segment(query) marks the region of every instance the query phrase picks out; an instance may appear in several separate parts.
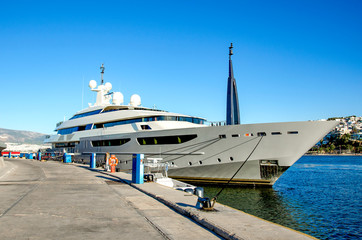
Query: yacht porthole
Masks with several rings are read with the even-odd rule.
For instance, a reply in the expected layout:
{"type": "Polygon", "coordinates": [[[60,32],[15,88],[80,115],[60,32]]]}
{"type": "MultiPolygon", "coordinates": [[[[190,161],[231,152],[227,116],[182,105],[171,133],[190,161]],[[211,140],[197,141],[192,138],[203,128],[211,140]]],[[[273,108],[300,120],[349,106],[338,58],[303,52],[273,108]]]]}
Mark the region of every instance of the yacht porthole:
{"type": "Polygon", "coordinates": [[[230,157],[230,161],[233,161],[234,160],[233,157],[230,157]]]}
{"type": "Polygon", "coordinates": [[[190,161],[189,163],[190,167],[192,164],[190,161]]]}
{"type": "Polygon", "coordinates": [[[173,165],[174,165],[174,162],[170,163],[173,165]]]}
{"type": "Polygon", "coordinates": [[[222,159],[218,158],[218,162],[221,162],[221,160],[222,159]]]}
{"type": "Polygon", "coordinates": [[[200,166],[202,163],[202,161],[199,161],[200,166]]]}

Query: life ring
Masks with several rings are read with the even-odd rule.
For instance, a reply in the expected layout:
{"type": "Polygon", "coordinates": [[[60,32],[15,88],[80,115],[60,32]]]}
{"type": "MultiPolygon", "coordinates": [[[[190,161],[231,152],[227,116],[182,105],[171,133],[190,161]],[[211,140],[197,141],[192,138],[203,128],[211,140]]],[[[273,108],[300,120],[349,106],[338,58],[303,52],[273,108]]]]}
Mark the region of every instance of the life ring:
{"type": "Polygon", "coordinates": [[[110,166],[114,166],[118,165],[118,159],[114,156],[116,155],[111,155],[111,156],[108,161],[108,162],[110,166]]]}

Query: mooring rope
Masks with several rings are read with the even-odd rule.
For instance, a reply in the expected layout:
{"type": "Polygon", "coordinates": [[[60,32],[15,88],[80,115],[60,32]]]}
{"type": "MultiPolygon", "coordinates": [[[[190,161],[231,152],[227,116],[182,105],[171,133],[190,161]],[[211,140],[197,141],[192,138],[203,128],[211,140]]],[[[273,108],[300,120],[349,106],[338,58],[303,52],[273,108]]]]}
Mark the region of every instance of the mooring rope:
{"type": "Polygon", "coordinates": [[[261,136],[258,142],[255,146],[254,148],[246,159],[234,174],[228,181],[224,187],[223,185],[223,188],[211,199],[212,203],[212,207],[213,207],[218,197],[221,193],[232,180],[237,174],[245,164],[251,156],[258,146],[261,141],[263,137],[264,136],[261,136]]]}

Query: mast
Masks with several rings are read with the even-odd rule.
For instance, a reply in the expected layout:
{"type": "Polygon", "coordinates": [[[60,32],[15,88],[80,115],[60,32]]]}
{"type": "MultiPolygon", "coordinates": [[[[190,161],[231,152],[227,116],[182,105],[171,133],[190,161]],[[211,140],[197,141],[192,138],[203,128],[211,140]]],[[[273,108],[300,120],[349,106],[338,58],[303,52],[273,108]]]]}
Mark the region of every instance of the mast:
{"type": "Polygon", "coordinates": [[[239,105],[237,89],[236,85],[236,81],[234,77],[231,57],[233,54],[233,45],[231,42],[231,46],[229,48],[229,75],[228,79],[227,96],[227,103],[226,120],[226,124],[229,125],[233,125],[240,124],[240,120],[239,105]]]}
{"type": "Polygon", "coordinates": [[[101,84],[102,86],[104,82],[103,78],[104,70],[105,68],[103,62],[100,68],[101,70],[101,84]]]}

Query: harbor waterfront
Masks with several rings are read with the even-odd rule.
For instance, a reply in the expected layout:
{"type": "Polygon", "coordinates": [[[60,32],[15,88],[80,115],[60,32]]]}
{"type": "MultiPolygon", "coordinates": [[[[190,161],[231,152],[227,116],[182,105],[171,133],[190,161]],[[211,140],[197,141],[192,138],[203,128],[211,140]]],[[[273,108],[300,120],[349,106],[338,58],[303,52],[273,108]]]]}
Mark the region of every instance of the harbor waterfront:
{"type": "Polygon", "coordinates": [[[5,160],[5,165],[0,170],[0,225],[1,239],[152,239],[228,239],[303,240],[311,239],[310,236],[261,219],[223,205],[216,203],[213,211],[204,211],[197,207],[198,197],[190,193],[152,182],[141,184],[131,184],[132,175],[123,172],[107,173],[102,168],[92,169],[82,164],[43,161],[13,158],[5,160]]]}
{"type": "MultiPolygon", "coordinates": [[[[259,217],[308,234],[319,239],[360,239],[362,236],[361,216],[362,205],[361,201],[362,197],[361,185],[362,179],[362,156],[304,156],[285,172],[285,173],[275,184],[272,188],[258,188],[254,189],[246,188],[226,188],[217,200],[219,202],[259,217]]],[[[208,197],[212,197],[221,189],[217,187],[205,187],[205,193],[208,197]]]]}

